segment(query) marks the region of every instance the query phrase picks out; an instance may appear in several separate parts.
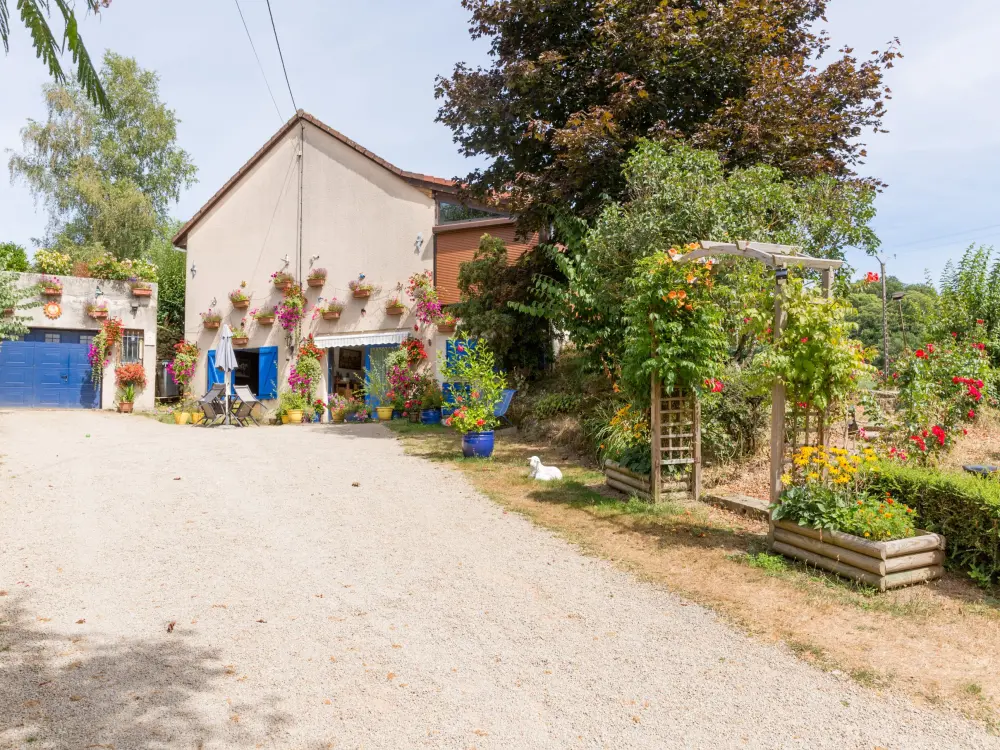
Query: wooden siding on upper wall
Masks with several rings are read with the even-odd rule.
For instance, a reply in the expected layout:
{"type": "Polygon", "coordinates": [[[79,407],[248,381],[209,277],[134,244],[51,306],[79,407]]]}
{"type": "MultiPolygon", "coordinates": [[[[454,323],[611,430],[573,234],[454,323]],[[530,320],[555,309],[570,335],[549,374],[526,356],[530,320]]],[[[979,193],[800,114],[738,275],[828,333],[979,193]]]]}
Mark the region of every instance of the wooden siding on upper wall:
{"type": "Polygon", "coordinates": [[[487,233],[506,242],[509,264],[515,263],[524,253],[538,244],[538,234],[534,233],[525,239],[516,239],[516,228],[513,222],[507,226],[473,227],[443,231],[436,230],[436,286],[441,304],[452,304],[460,301],[458,277],[461,264],[472,260],[479,245],[482,235],[487,233]]]}

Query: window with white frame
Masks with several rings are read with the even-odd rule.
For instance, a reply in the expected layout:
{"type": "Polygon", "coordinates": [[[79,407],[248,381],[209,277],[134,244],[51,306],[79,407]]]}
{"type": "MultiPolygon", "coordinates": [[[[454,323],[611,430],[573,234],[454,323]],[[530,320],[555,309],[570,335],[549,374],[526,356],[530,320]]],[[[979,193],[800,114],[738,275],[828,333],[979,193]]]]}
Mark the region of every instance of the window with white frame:
{"type": "Polygon", "coordinates": [[[123,334],[121,349],[121,362],[124,364],[129,363],[142,362],[143,336],[143,332],[139,330],[125,330],[123,334]]]}
{"type": "Polygon", "coordinates": [[[57,344],[61,343],[61,337],[59,333],[44,333],[44,343],[57,344]]]}

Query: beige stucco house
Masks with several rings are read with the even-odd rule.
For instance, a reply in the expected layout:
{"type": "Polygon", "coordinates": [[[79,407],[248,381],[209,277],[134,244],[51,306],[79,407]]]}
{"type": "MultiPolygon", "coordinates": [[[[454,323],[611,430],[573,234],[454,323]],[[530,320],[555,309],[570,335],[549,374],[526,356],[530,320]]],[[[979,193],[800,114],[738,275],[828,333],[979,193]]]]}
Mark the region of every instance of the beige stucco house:
{"type": "MultiPolygon", "coordinates": [[[[200,314],[213,308],[234,328],[246,319],[249,343],[237,349],[237,384],[247,384],[261,399],[273,399],[285,386],[298,342],[276,322],[271,326],[254,324],[247,311],[235,310],[228,295],[242,284],[251,299],[250,310],[277,304],[283,298],[270,279],[274,272],[288,272],[302,285],[307,302],[302,334],[313,334],[318,345],[325,350],[323,394],[329,394],[361,381],[364,363],[380,349],[395,346],[411,334],[422,339],[433,363],[445,340],[433,327],[418,326],[411,308],[402,316],[388,315],[385,302],[397,295],[410,307],[404,290],[409,277],[416,272],[436,271],[438,239],[446,234],[464,233],[477,238],[490,226],[512,231],[514,220],[482,209],[455,211],[453,181],[401,170],[300,109],[177,234],[173,243],[187,251],[186,339],[197,342],[202,352],[193,382],[196,395],[220,377],[212,365],[221,329],[205,329],[200,314]],[[345,305],[341,318],[333,322],[311,314],[314,305],[335,297],[345,305]],[[378,289],[366,300],[353,299],[347,284],[361,275],[378,289]],[[327,269],[327,280],[322,288],[307,287],[306,279],[313,268],[327,269]]],[[[450,244],[469,257],[470,240],[450,244]]]]}

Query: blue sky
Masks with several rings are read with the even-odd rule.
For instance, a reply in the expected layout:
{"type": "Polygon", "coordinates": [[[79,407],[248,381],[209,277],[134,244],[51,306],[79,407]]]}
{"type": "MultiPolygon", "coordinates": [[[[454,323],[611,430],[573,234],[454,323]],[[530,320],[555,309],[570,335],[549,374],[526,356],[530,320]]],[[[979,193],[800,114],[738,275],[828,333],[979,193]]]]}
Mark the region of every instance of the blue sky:
{"type": "MultiPolygon", "coordinates": [[[[1000,129],[994,124],[1000,112],[1000,61],[995,40],[1000,34],[1000,4],[983,0],[967,0],[942,11],[940,4],[922,0],[832,0],[827,14],[835,45],[850,43],[863,55],[899,35],[905,56],[888,75],[893,94],[886,123],[890,133],[868,137],[869,159],[862,172],[880,177],[890,186],[878,197],[875,226],[889,260],[889,272],[908,281],[921,281],[927,268],[935,279],[948,258],[957,256],[970,241],[1000,245],[1000,216],[995,208],[1000,171],[1000,129]]],[[[470,165],[457,153],[448,130],[435,122],[434,76],[449,72],[456,61],[486,62],[486,43],[469,39],[467,15],[458,0],[351,2],[343,0],[280,0],[272,3],[296,104],[400,167],[445,177],[466,173],[470,165]]],[[[179,0],[141,3],[116,0],[106,12],[83,21],[82,28],[91,55],[98,60],[106,47],[137,58],[141,66],[160,72],[162,96],[181,118],[179,137],[199,168],[199,183],[185,193],[175,211],[180,218],[189,216],[243,164],[293,111],[273,40],[264,0],[240,0],[281,114],[276,114],[232,0],[179,0]]],[[[22,27],[15,27],[9,56],[0,60],[0,149],[19,148],[18,132],[28,118],[44,118],[40,87],[49,79],[34,56],[22,27]]],[[[46,219],[25,188],[0,179],[0,238],[31,246],[31,238],[42,235],[46,219]]],[[[851,255],[850,261],[863,271],[877,267],[862,255],[851,255]]]]}

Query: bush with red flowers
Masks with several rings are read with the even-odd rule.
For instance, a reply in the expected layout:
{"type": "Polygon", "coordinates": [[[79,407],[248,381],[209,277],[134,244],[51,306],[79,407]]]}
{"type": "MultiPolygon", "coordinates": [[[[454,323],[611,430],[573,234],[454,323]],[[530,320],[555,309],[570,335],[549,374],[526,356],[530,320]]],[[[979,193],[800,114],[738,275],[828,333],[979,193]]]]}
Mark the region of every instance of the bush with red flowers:
{"type": "Polygon", "coordinates": [[[137,388],[145,388],[146,384],[146,375],[142,363],[136,362],[121,365],[116,368],[115,373],[115,377],[116,385],[120,387],[128,385],[132,385],[137,388]]]}

